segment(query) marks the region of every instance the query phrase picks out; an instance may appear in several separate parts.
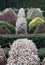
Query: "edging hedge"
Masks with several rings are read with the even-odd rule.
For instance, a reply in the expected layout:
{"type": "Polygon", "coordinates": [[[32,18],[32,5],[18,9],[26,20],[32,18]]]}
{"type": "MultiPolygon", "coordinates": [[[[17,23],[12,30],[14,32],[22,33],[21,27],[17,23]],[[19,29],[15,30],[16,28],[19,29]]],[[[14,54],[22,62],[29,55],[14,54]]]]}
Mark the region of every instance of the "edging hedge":
{"type": "Polygon", "coordinates": [[[33,40],[33,41],[36,45],[38,49],[41,48],[45,48],[45,34],[33,34],[21,35],[9,34],[0,34],[0,44],[2,47],[6,47],[10,45],[14,42],[14,40],[21,38],[27,38],[33,40]]]}

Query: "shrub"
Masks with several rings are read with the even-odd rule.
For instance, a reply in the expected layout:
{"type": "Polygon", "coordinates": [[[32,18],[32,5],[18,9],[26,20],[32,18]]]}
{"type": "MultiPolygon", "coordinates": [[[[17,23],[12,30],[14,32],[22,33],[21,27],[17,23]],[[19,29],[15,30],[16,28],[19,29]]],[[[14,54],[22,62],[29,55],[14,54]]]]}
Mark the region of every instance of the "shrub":
{"type": "Polygon", "coordinates": [[[10,30],[4,25],[0,25],[0,34],[11,34],[10,30]]]}
{"type": "MultiPolygon", "coordinates": [[[[5,48],[3,47],[9,47],[12,43],[14,40],[14,39],[9,38],[11,39],[7,38],[5,38],[1,36],[0,37],[0,43],[1,47],[5,48]]],[[[7,35],[6,34],[6,36],[7,36],[7,35]]]]}
{"type": "Polygon", "coordinates": [[[15,27],[7,22],[4,21],[0,21],[0,25],[4,25],[12,32],[10,33],[15,33],[15,27]]]}
{"type": "Polygon", "coordinates": [[[15,41],[14,42],[11,47],[11,50],[9,52],[9,57],[7,63],[7,65],[9,65],[14,64],[12,65],[17,64],[15,65],[19,64],[17,65],[23,65],[21,64],[25,65],[29,64],[30,65],[40,65],[40,59],[38,58],[38,54],[37,49],[35,45],[32,41],[33,40],[23,39],[19,39],[15,41]],[[35,63],[35,61],[36,61],[36,62],[35,63]]]}
{"type": "Polygon", "coordinates": [[[37,27],[34,32],[34,34],[36,34],[45,33],[45,25],[43,23],[39,23],[37,27]]]}
{"type": "Polygon", "coordinates": [[[15,26],[16,22],[16,14],[12,8],[7,8],[3,11],[3,15],[4,21],[6,21],[14,26],[15,26]]]}
{"type": "Polygon", "coordinates": [[[5,53],[7,59],[9,56],[9,52],[10,48],[6,47],[2,49],[4,49],[4,53],[5,53]]]}
{"type": "Polygon", "coordinates": [[[41,48],[38,50],[38,54],[41,60],[43,60],[44,57],[45,59],[45,48],[41,48]]]}
{"type": "Polygon", "coordinates": [[[25,16],[25,10],[22,8],[20,8],[18,14],[18,16],[16,24],[16,34],[26,34],[27,32],[27,22],[25,16]]]}
{"type": "Polygon", "coordinates": [[[28,27],[29,29],[29,33],[33,33],[36,28],[40,22],[44,22],[44,20],[42,18],[38,17],[36,17],[36,18],[29,22],[28,27]]]}
{"type": "Polygon", "coordinates": [[[7,8],[2,12],[0,14],[0,19],[1,21],[5,21],[9,23],[14,26],[15,26],[16,22],[16,14],[12,8],[7,8]]]}
{"type": "Polygon", "coordinates": [[[27,19],[33,19],[37,17],[45,18],[43,16],[43,14],[40,8],[32,8],[32,7],[28,10],[27,15],[27,19]]]}

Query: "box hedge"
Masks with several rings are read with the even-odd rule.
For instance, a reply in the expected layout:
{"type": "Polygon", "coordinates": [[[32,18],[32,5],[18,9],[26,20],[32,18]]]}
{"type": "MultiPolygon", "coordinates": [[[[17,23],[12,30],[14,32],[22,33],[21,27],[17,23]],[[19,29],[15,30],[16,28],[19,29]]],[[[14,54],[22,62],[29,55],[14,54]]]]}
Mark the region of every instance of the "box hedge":
{"type": "Polygon", "coordinates": [[[38,49],[41,48],[45,48],[45,34],[33,34],[21,35],[9,34],[3,34],[5,35],[1,34],[0,35],[0,45],[3,47],[7,47],[13,43],[14,41],[15,40],[21,38],[27,38],[33,40],[33,41],[36,45],[38,49]]]}

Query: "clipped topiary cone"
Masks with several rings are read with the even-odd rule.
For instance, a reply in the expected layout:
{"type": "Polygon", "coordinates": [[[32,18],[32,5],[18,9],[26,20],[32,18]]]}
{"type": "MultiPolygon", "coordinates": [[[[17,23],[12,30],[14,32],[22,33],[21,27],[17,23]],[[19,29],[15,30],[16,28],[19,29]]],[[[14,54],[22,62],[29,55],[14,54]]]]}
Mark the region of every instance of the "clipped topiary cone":
{"type": "Polygon", "coordinates": [[[27,22],[25,16],[25,10],[22,8],[20,8],[18,13],[18,17],[16,23],[16,34],[26,34],[27,32],[27,22]]]}
{"type": "Polygon", "coordinates": [[[45,57],[42,61],[42,65],[45,65],[45,57]]]}
{"type": "Polygon", "coordinates": [[[39,24],[36,29],[35,28],[34,34],[45,33],[45,25],[43,23],[39,23],[39,24]]]}
{"type": "Polygon", "coordinates": [[[4,52],[2,48],[0,46],[0,65],[6,65],[6,57],[4,52]]]}

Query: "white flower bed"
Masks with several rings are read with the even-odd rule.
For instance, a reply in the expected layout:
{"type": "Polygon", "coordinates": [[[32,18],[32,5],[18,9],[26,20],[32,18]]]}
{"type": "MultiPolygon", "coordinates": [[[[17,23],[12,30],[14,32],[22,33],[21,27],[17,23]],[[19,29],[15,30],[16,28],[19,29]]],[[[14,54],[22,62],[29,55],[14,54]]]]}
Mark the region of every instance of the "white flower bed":
{"type": "Polygon", "coordinates": [[[15,41],[14,42],[11,47],[11,49],[9,53],[9,57],[7,63],[7,65],[40,65],[40,59],[38,58],[38,54],[37,49],[35,45],[32,41],[33,40],[23,39],[19,39],[15,41]]]}

